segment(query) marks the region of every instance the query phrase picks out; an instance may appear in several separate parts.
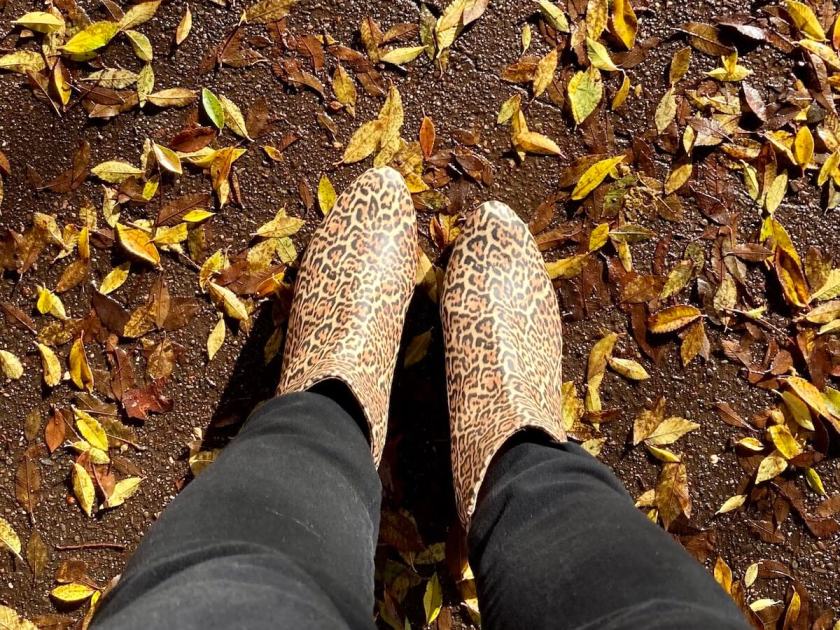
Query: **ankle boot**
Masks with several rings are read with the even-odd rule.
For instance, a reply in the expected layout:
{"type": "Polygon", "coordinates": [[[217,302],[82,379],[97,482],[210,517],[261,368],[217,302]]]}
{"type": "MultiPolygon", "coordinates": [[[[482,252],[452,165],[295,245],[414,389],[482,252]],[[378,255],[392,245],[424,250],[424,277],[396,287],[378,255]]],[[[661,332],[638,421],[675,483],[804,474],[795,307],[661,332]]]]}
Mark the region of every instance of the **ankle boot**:
{"type": "Polygon", "coordinates": [[[482,481],[495,454],[512,435],[527,428],[539,429],[558,442],[566,439],[562,424],[561,369],[562,337],[559,307],[541,255],[527,227],[509,207],[499,202],[486,202],[469,216],[453,248],[445,276],[441,299],[441,315],[445,344],[451,435],[451,455],[457,507],[462,524],[468,530],[482,481]]]}
{"type": "Polygon", "coordinates": [[[355,398],[366,420],[374,460],[378,465],[385,442],[390,392],[406,312],[413,292],[417,261],[416,215],[409,192],[400,174],[392,168],[379,168],[366,171],[337,200],[312,238],[301,262],[290,317],[278,394],[306,390],[325,381],[336,380],[346,385],[355,398]]]}

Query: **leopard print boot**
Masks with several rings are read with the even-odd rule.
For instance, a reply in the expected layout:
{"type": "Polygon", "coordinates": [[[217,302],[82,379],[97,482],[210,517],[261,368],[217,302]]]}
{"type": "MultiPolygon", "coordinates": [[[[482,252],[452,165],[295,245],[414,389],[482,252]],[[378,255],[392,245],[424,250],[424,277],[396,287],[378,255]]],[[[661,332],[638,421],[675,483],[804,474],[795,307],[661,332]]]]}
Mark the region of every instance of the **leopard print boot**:
{"type": "Polygon", "coordinates": [[[400,174],[391,168],[369,169],[341,194],[310,242],[301,262],[291,311],[278,394],[306,390],[323,381],[334,379],[345,383],[358,401],[367,422],[373,457],[378,465],[385,442],[390,392],[405,316],[413,290],[417,263],[416,215],[410,194],[400,174]]]}
{"type": "Polygon", "coordinates": [[[451,455],[457,507],[461,521],[467,531],[476,503],[481,483],[494,455],[515,432],[528,428],[540,429],[558,442],[566,439],[561,419],[561,319],[556,297],[541,256],[527,227],[507,205],[492,201],[483,204],[468,217],[454,246],[445,276],[441,302],[441,314],[445,343],[451,435],[451,455]]]}

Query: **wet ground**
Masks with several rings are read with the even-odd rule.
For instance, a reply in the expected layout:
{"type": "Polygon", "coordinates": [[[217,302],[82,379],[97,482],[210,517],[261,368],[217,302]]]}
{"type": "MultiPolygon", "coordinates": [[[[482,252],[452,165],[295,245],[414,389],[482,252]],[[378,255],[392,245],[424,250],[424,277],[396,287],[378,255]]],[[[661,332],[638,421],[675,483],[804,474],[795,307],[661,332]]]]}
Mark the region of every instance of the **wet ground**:
{"type": "MultiPolygon", "coordinates": [[[[618,332],[620,356],[641,359],[653,378],[637,385],[609,373],[602,388],[603,406],[620,410],[616,419],[601,426],[606,441],[601,454],[635,496],[654,486],[661,466],[640,448],[629,448],[633,421],[639,410],[664,395],[669,413],[684,416],[702,425],[679,444],[688,470],[693,510],[691,526],[709,533],[714,542],[706,563],[711,566],[719,554],[740,577],[749,565],[765,558],[783,562],[808,590],[815,608],[840,610],[838,537],[816,541],[795,518],[786,519],[782,545],[759,541],[747,526],[748,510],[714,517],[721,503],[744,487],[746,479],[730,447],[740,431],[721,422],[712,405],[725,400],[746,418],[774,402],[773,395],[750,385],[720,351],[720,341],[738,335],[720,327],[711,329],[712,358],[682,367],[674,345],[659,366],[642,357],[630,334],[626,313],[611,306],[609,296],[591,297],[582,311],[571,302],[567,283],[559,283],[558,293],[564,312],[564,378],[583,384],[589,350],[606,329],[618,332]]],[[[262,349],[273,328],[268,312],[257,314],[253,332],[231,336],[213,361],[207,362],[204,343],[218,316],[206,299],[190,326],[169,334],[184,351],[167,389],[175,408],[136,428],[138,442],[146,448],[125,453],[145,477],[139,494],[118,509],[87,519],[69,497],[69,453],[39,454],[44,489],[33,525],[51,550],[47,569],[36,578],[7,554],[0,554],[0,600],[31,618],[57,612],[48,596],[58,564],[73,557],[87,562],[91,576],[103,584],[119,572],[144,533],[188,477],[187,444],[206,433],[210,444],[223,443],[255,403],[271,394],[280,366],[262,367],[262,349]],[[56,547],[101,542],[119,543],[124,549],[60,550],[56,547]]],[[[532,2],[493,0],[484,16],[457,39],[445,75],[423,60],[409,65],[410,71],[386,70],[383,77],[397,85],[406,106],[405,135],[414,137],[424,115],[432,117],[440,140],[448,144],[468,131],[480,137],[476,150],[493,164],[492,185],[466,184],[464,206],[492,198],[509,203],[526,221],[556,188],[562,167],[589,151],[583,136],[560,107],[536,100],[527,107],[529,125],[555,139],[565,154],[559,158],[530,156],[521,164],[511,157],[509,130],[494,123],[500,104],[519,89],[500,80],[500,70],[520,56],[520,29],[533,13],[532,2]]],[[[341,154],[316,118],[325,109],[314,92],[284,87],[266,64],[199,73],[202,58],[238,22],[243,3],[226,8],[207,2],[191,3],[195,28],[175,53],[166,52],[185,5],[179,0],[161,6],[151,28],[145,28],[157,53],[154,65],[157,87],[208,87],[235,100],[244,111],[262,97],[280,118],[275,130],[258,144],[275,144],[289,130],[301,138],[287,149],[282,163],[271,162],[255,144],[237,164],[243,207],[230,206],[213,218],[207,250],[244,248],[253,232],[281,207],[302,216],[298,187],[303,180],[314,190],[325,172],[339,191],[369,165],[335,166],[341,154]]],[[[90,141],[93,164],[109,159],[136,160],[146,137],[165,142],[182,126],[186,109],[125,113],[108,122],[90,122],[78,106],[60,118],[15,75],[0,75],[0,147],[13,166],[0,211],[0,227],[23,231],[35,210],[57,216],[61,225],[76,218],[82,199],[100,199],[99,185],[91,178],[70,195],[32,191],[24,177],[29,166],[48,179],[66,168],[80,139],[90,141]]],[[[443,542],[455,518],[448,466],[448,436],[440,329],[434,304],[419,293],[412,304],[405,339],[432,329],[431,352],[419,364],[397,372],[392,412],[391,449],[383,472],[389,509],[404,507],[414,515],[425,543],[443,542]]],[[[665,38],[630,75],[644,92],[611,118],[617,147],[622,150],[636,137],[650,133],[653,111],[665,89],[668,61],[684,41],[672,37],[678,25],[744,10],[742,2],[658,2],[640,11],[640,40],[655,35],[665,38]]],[[[27,536],[33,529],[12,496],[15,463],[26,446],[22,426],[28,411],[38,408],[46,419],[50,405],[68,402],[70,388],[42,389],[38,354],[26,333],[4,326],[1,345],[23,358],[26,370],[22,379],[3,383],[0,398],[0,514],[27,536]]],[[[362,18],[371,16],[384,26],[418,20],[419,6],[411,1],[302,1],[292,10],[288,27],[295,33],[328,33],[344,43],[354,42],[362,18]]],[[[840,259],[836,212],[825,213],[816,190],[806,187],[798,197],[788,197],[776,214],[789,229],[800,252],[816,245],[840,259]]],[[[10,275],[0,283],[0,297],[30,311],[37,282],[53,287],[62,269],[43,260],[19,283],[10,275]]],[[[791,63],[760,47],[744,58],[756,73],[752,83],[767,89],[786,82],[791,63]]],[[[688,203],[686,217],[681,223],[653,222],[650,228],[674,238],[669,267],[678,259],[683,244],[699,236],[708,222],[688,203]]],[[[175,258],[168,258],[162,267],[172,295],[198,296],[194,269],[175,258]]],[[[382,102],[363,94],[353,120],[345,112],[334,115],[343,142],[360,123],[374,117],[382,102]]],[[[113,297],[135,306],[144,299],[152,277],[134,273],[113,297]]],[[[0,18],[0,31],[6,32],[15,17],[36,7],[29,2],[10,0],[0,18]]],[[[819,468],[830,495],[840,486],[840,461],[831,458],[819,468]]],[[[90,299],[89,286],[63,295],[68,310],[82,316],[90,299]]],[[[750,596],[783,599],[786,584],[761,579],[750,596]]],[[[431,214],[420,213],[421,241],[431,260],[445,262],[426,230],[431,214]]],[[[444,603],[459,624],[468,620],[447,577],[444,603]]],[[[405,604],[414,628],[422,625],[422,586],[405,604]]],[[[167,195],[207,186],[200,176],[183,177],[167,195]]],[[[736,193],[735,202],[743,204],[745,233],[758,226],[743,191],[736,193]]],[[[651,265],[654,243],[633,250],[638,268],[651,265]]],[[[690,73],[698,75],[716,65],[711,57],[696,54],[690,73]]],[[[311,210],[306,229],[294,237],[300,250],[318,219],[317,210],[311,210]]],[[[111,260],[94,258],[94,277],[109,271],[111,260]]],[[[109,61],[119,63],[126,51],[114,50],[109,61]]],[[[541,55],[548,50],[536,35],[533,44],[541,55]]],[[[757,288],[764,291],[764,277],[756,274],[757,288]]],[[[607,79],[608,89],[616,89],[617,77],[607,79]]]]}

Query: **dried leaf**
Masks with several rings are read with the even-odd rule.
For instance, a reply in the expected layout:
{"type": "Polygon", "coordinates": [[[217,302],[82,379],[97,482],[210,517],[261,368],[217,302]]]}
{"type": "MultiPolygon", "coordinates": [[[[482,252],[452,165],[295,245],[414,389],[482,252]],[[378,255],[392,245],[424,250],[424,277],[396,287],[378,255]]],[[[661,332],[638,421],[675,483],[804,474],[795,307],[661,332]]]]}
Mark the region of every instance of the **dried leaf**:
{"type": "Polygon", "coordinates": [[[319,182],[317,194],[319,207],[323,215],[327,215],[330,211],[335,203],[337,197],[335,189],[326,174],[322,174],[319,182]]]}
{"type": "Polygon", "coordinates": [[[760,462],[755,481],[756,485],[775,478],[786,469],[788,465],[787,461],[783,455],[776,450],[760,462]]]}
{"type": "Polygon", "coordinates": [[[610,357],[608,361],[611,368],[618,373],[628,379],[638,381],[649,379],[650,376],[641,364],[633,360],[620,358],[610,357]]]}
{"type": "Polygon", "coordinates": [[[15,489],[15,496],[18,502],[30,516],[34,524],[34,511],[36,506],[40,499],[41,481],[41,477],[40,470],[37,464],[28,454],[24,454],[19,464],[16,472],[14,485],[15,489]]]}
{"type": "Polygon", "coordinates": [[[207,345],[208,359],[212,360],[225,341],[226,328],[224,318],[220,318],[207,339],[207,345]]]}
{"type": "Polygon", "coordinates": [[[36,343],[41,354],[44,383],[49,387],[55,387],[61,381],[62,375],[61,366],[57,357],[50,347],[40,343],[36,343]]]}
{"type": "Polygon", "coordinates": [[[687,472],[684,463],[665,463],[663,467],[656,486],[656,505],[666,530],[670,529],[671,525],[682,515],[690,518],[691,510],[691,502],[688,490],[687,472]]]}
{"type": "Polygon", "coordinates": [[[84,351],[84,345],[81,337],[74,341],[71,347],[68,360],[70,370],[70,375],[73,382],[79,389],[86,389],[91,393],[93,390],[93,374],[84,351]]]}
{"type": "Polygon", "coordinates": [[[297,0],[260,0],[246,9],[243,15],[243,20],[247,22],[259,24],[266,24],[280,20],[288,15],[292,7],[296,4],[297,0]]]}
{"type": "Polygon", "coordinates": [[[0,517],[0,544],[6,547],[19,557],[20,557],[21,547],[21,541],[9,522],[0,517]]]}
{"type": "Polygon", "coordinates": [[[535,98],[540,96],[552,82],[557,67],[558,59],[558,51],[555,47],[537,63],[536,70],[533,81],[533,89],[535,98]]]}
{"type": "MultiPolygon", "coordinates": [[[[77,463],[73,463],[72,484],[75,495],[80,506],[87,516],[92,517],[95,498],[95,490],[92,479],[85,468],[77,463]]],[[[53,594],[55,597],[55,590],[53,594]]]]}
{"type": "Polygon", "coordinates": [[[702,313],[695,307],[688,305],[678,305],[666,308],[650,316],[648,320],[648,325],[651,332],[655,334],[662,334],[674,331],[684,327],[702,317],[702,313]]]}
{"type": "Polygon", "coordinates": [[[104,503],[104,508],[113,508],[122,505],[125,501],[136,493],[142,480],[140,477],[129,477],[116,483],[113,490],[104,503]]]}
{"type": "Polygon", "coordinates": [[[114,22],[106,21],[99,21],[90,24],[78,32],[62,46],[62,50],[66,53],[74,55],[78,55],[93,52],[107,45],[120,29],[120,25],[114,22]]]}
{"type": "Polygon", "coordinates": [[[8,378],[14,380],[18,379],[22,376],[24,371],[23,366],[19,358],[9,351],[4,350],[0,350],[0,369],[7,379],[8,378]]]}
{"type": "Polygon", "coordinates": [[[644,440],[648,445],[664,446],[672,444],[684,435],[699,428],[700,425],[680,417],[671,417],[661,422],[644,440]]]}
{"type": "Polygon", "coordinates": [[[807,4],[794,0],[785,0],[785,6],[796,28],[808,37],[814,40],[822,42],[826,40],[826,36],[823,28],[813,11],[807,4]]]}
{"type": "MultiPolygon", "coordinates": [[[[86,601],[97,591],[92,587],[86,584],[76,583],[71,583],[58,586],[51,591],[50,595],[55,599],[61,602],[69,604],[78,603],[86,601]]],[[[91,491],[93,490],[92,481],[91,483],[91,491]]]]}
{"type": "Polygon", "coordinates": [[[624,161],[625,155],[614,157],[601,160],[589,167],[579,179],[571,195],[571,200],[579,200],[583,199],[603,182],[606,177],[616,166],[624,161]]]}
{"type": "Polygon", "coordinates": [[[152,241],[148,233],[140,229],[134,228],[130,228],[118,223],[116,226],[116,231],[117,241],[125,252],[136,259],[150,264],[156,267],[160,267],[160,255],[155,245],[152,241]]]}
{"type": "Polygon", "coordinates": [[[743,506],[748,495],[735,495],[727,499],[716,512],[715,514],[724,514],[735,510],[743,506]]]}
{"type": "Polygon", "coordinates": [[[175,33],[175,44],[178,46],[183,43],[190,33],[192,26],[192,14],[189,5],[187,5],[175,33]]]}
{"type": "Polygon", "coordinates": [[[612,4],[612,29],[624,45],[628,51],[634,47],[638,24],[637,18],[629,0],[614,0],[612,4]]]}
{"type": "Polygon", "coordinates": [[[579,125],[598,107],[603,95],[603,84],[599,70],[593,66],[586,71],[577,72],[570,80],[567,89],[568,98],[575,123],[579,125]]]}
{"type": "Polygon", "coordinates": [[[656,109],[654,119],[658,133],[661,134],[668,128],[675,118],[677,110],[677,105],[674,88],[672,87],[664,94],[656,109]]]}
{"type": "Polygon", "coordinates": [[[435,573],[432,578],[428,581],[424,595],[423,602],[427,625],[431,625],[437,618],[440,613],[442,606],[442,588],[437,574],[435,573]]]}

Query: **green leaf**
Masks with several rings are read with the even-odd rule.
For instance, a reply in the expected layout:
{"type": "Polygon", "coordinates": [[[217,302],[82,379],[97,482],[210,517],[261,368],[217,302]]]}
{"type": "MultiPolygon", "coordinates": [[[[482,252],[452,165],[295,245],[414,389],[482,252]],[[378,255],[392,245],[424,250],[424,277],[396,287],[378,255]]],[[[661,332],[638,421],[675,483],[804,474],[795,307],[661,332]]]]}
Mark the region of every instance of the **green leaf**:
{"type": "Polygon", "coordinates": [[[426,617],[426,624],[431,625],[436,619],[440,613],[442,605],[442,591],[440,582],[437,574],[435,574],[427,583],[423,599],[424,609],[426,617]]]}
{"type": "Polygon", "coordinates": [[[206,88],[203,88],[201,93],[202,105],[206,114],[211,122],[220,130],[224,129],[225,121],[225,110],[220,100],[213,92],[206,88]]]}

